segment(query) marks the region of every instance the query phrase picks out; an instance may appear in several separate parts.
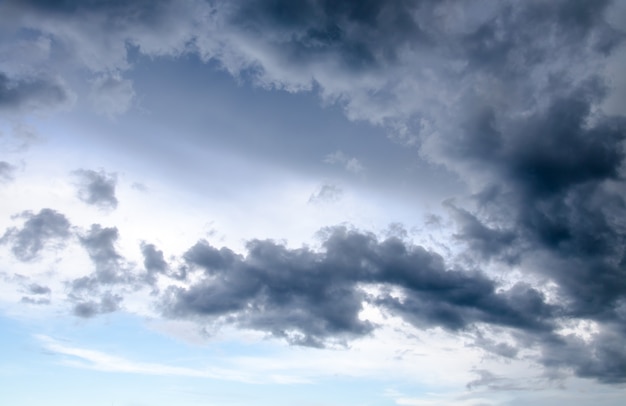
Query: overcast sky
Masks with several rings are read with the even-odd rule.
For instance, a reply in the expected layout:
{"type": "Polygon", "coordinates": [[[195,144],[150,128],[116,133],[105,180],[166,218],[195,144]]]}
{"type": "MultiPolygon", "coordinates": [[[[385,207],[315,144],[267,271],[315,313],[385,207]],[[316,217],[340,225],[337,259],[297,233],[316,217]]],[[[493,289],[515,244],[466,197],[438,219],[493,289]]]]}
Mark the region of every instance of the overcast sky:
{"type": "Polygon", "coordinates": [[[3,0],[0,9],[0,403],[9,405],[92,406],[239,405],[372,406],[481,405],[623,405],[626,391],[626,0],[240,0],[65,0],[3,0]]]}

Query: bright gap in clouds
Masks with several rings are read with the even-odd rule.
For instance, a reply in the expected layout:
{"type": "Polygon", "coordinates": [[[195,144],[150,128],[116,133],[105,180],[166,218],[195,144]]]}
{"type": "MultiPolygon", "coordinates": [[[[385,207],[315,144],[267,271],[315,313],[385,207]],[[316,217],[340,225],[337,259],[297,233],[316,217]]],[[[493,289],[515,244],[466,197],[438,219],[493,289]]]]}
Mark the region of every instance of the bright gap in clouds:
{"type": "Polygon", "coordinates": [[[619,101],[624,99],[625,9],[622,1],[370,1],[123,1],[50,2],[31,0],[0,3],[0,320],[7,357],[0,360],[0,375],[8,384],[0,399],[4,404],[237,405],[415,405],[620,404],[626,380],[626,315],[624,145],[626,118],[619,101]]]}

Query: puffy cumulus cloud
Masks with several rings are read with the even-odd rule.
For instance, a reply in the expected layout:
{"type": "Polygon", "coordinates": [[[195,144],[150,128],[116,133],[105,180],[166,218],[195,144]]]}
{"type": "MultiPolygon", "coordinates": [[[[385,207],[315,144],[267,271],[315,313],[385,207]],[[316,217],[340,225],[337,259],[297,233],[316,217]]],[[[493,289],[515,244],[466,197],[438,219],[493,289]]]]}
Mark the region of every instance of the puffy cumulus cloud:
{"type": "Polygon", "coordinates": [[[98,224],[93,224],[89,230],[84,234],[80,236],[80,243],[84,247],[95,266],[95,272],[93,276],[78,279],[74,281],[74,288],[88,288],[95,282],[103,284],[113,284],[118,282],[129,281],[122,263],[123,258],[117,251],[115,244],[119,236],[118,229],[114,227],[110,228],[104,227],[98,224]]]}
{"type": "Polygon", "coordinates": [[[103,209],[115,209],[118,204],[118,200],[115,194],[115,190],[117,182],[117,176],[113,173],[107,173],[102,170],[98,171],[81,169],[72,173],[79,178],[78,189],[78,197],[85,203],[96,206],[103,209]]]}
{"type": "Polygon", "coordinates": [[[37,259],[41,251],[48,246],[55,242],[62,243],[71,237],[71,225],[67,218],[62,214],[48,208],[44,208],[37,213],[27,211],[15,216],[25,220],[21,228],[12,227],[6,230],[4,234],[0,239],[0,243],[10,244],[13,254],[21,261],[31,261],[37,259]]]}
{"type": "Polygon", "coordinates": [[[170,317],[206,317],[216,320],[222,319],[247,328],[259,329],[297,344],[320,346],[370,333],[376,326],[361,316],[364,302],[368,302],[404,319],[418,328],[440,327],[452,331],[462,330],[481,323],[508,327],[538,334],[552,330],[557,309],[546,302],[542,294],[529,285],[520,283],[506,290],[498,289],[497,284],[481,272],[446,268],[442,256],[394,237],[380,241],[371,234],[339,228],[328,230],[321,252],[316,252],[306,248],[290,249],[271,241],[250,241],[246,256],[236,254],[227,248],[218,249],[201,240],[184,254],[184,258],[191,268],[201,272],[200,280],[185,288],[172,286],[167,293],[163,308],[170,317]],[[382,291],[377,294],[367,293],[365,286],[377,286],[382,291]]]}
{"type": "Polygon", "coordinates": [[[153,285],[156,283],[158,274],[166,274],[169,269],[169,264],[165,261],[163,251],[157,249],[155,245],[144,242],[141,243],[141,252],[144,259],[143,264],[146,271],[145,280],[148,284],[153,285]]]}
{"type": "Polygon", "coordinates": [[[99,224],[93,224],[89,229],[78,236],[81,246],[85,249],[95,268],[90,274],[67,282],[70,289],[68,296],[69,301],[73,303],[73,311],[74,315],[85,318],[93,317],[99,314],[114,312],[120,309],[124,295],[128,289],[134,289],[137,282],[137,277],[133,272],[133,268],[117,250],[116,243],[119,237],[118,229],[114,227],[109,228],[103,227],[99,224]]]}

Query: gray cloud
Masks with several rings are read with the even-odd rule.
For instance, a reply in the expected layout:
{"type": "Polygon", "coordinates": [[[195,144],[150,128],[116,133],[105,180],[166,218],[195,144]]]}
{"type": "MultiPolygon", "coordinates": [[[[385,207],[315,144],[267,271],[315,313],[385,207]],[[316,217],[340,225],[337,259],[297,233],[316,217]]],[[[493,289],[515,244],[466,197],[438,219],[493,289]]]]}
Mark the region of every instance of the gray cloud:
{"type": "MultiPolygon", "coordinates": [[[[599,331],[586,340],[573,335],[564,336],[557,332],[563,319],[589,321],[589,313],[580,313],[576,302],[565,300],[558,303],[548,302],[544,294],[529,284],[521,282],[505,289],[483,272],[446,268],[443,258],[435,253],[392,236],[380,241],[371,234],[339,227],[325,230],[320,252],[305,248],[291,249],[272,241],[253,240],[249,243],[246,255],[237,254],[227,248],[218,249],[201,240],[185,253],[184,258],[194,276],[189,288],[169,287],[162,297],[161,308],[168,317],[210,320],[259,330],[284,339],[292,344],[322,347],[332,343],[339,343],[371,333],[378,326],[358,317],[364,303],[372,304],[389,314],[402,317],[405,321],[420,329],[439,327],[452,332],[462,331],[476,338],[473,345],[499,357],[516,358],[522,348],[537,348],[542,355],[538,360],[549,370],[567,368],[579,376],[609,383],[626,382],[623,366],[624,299],[614,311],[597,318],[599,331]],[[492,328],[503,329],[512,333],[510,342],[499,342],[485,337],[482,330],[492,328]],[[364,286],[377,287],[377,293],[365,293],[364,286]]],[[[471,383],[471,387],[485,386],[494,389],[514,388],[513,382],[481,372],[481,378],[471,383]]]]}
{"type": "Polygon", "coordinates": [[[145,281],[149,284],[154,285],[156,282],[156,278],[158,274],[166,274],[169,269],[169,266],[165,259],[162,251],[157,249],[155,245],[143,242],[141,245],[141,251],[144,258],[143,266],[146,270],[145,281]]]}
{"type": "Polygon", "coordinates": [[[26,297],[26,296],[21,298],[20,302],[28,304],[37,305],[46,305],[50,304],[50,300],[46,298],[36,298],[26,297]]]}
{"type": "Polygon", "coordinates": [[[186,252],[185,259],[191,266],[203,270],[205,278],[187,289],[170,287],[164,309],[171,316],[205,316],[215,318],[225,316],[242,326],[259,329],[298,344],[322,346],[327,339],[346,338],[367,334],[374,326],[358,317],[364,301],[369,301],[405,318],[409,322],[420,328],[441,327],[455,331],[479,323],[487,323],[538,332],[551,330],[555,309],[546,303],[542,295],[529,285],[518,284],[508,290],[498,291],[495,283],[482,273],[446,269],[442,257],[419,246],[413,246],[393,237],[380,242],[372,235],[339,228],[329,231],[322,253],[303,249],[292,250],[271,241],[251,241],[245,258],[225,248],[217,249],[202,240],[186,252]],[[384,286],[384,293],[371,298],[359,288],[360,283],[384,286]],[[401,298],[392,295],[386,288],[400,288],[405,297],[401,298]]]}
{"type": "Polygon", "coordinates": [[[541,335],[528,339],[543,351],[542,363],[548,367],[572,369],[578,376],[597,379],[607,383],[625,382],[626,378],[623,353],[624,330],[612,326],[624,323],[623,304],[626,299],[626,274],[624,248],[626,237],[626,196],[624,192],[624,140],[626,136],[626,120],[622,117],[610,117],[593,110],[606,95],[602,84],[595,79],[580,84],[566,83],[542,99],[544,107],[517,117],[489,102],[473,100],[481,108],[465,108],[466,119],[459,136],[447,140],[447,147],[438,155],[452,167],[464,168],[466,174],[481,179],[475,199],[478,208],[472,212],[462,209],[453,210],[459,229],[458,238],[467,243],[468,250],[486,259],[501,261],[505,267],[513,261],[527,272],[553,282],[563,317],[597,322],[600,330],[587,341],[573,335],[564,338],[554,334],[541,335]]]}
{"type": "Polygon", "coordinates": [[[51,291],[50,287],[40,285],[36,283],[31,283],[26,287],[29,294],[35,296],[23,296],[20,301],[23,303],[34,305],[46,305],[50,304],[50,298],[49,298],[51,291]]]}
{"type": "Polygon", "coordinates": [[[43,286],[35,283],[28,285],[29,292],[32,294],[41,295],[45,294],[49,294],[51,291],[49,287],[43,286]]]}
{"type": "Polygon", "coordinates": [[[517,356],[520,349],[516,346],[512,344],[504,342],[498,342],[491,339],[485,338],[481,332],[477,332],[475,339],[475,345],[493,354],[506,358],[513,359],[517,356]]]}
{"type": "Polygon", "coordinates": [[[74,315],[83,318],[90,318],[100,314],[110,313],[120,309],[120,305],[123,299],[121,296],[113,294],[109,292],[106,292],[101,296],[99,301],[88,300],[86,301],[80,301],[74,305],[73,310],[74,315]]]}
{"type": "Polygon", "coordinates": [[[26,111],[59,107],[69,104],[73,101],[73,95],[60,80],[44,77],[11,78],[4,73],[0,71],[0,110],[13,111],[28,110],[26,111]]]}
{"type": "MultiPolygon", "coordinates": [[[[196,20],[193,13],[200,5],[195,2],[152,1],[144,0],[131,2],[121,1],[65,1],[61,2],[35,1],[12,1],[3,2],[0,6],[2,21],[9,27],[19,26],[29,28],[51,38],[58,50],[68,62],[100,73],[124,70],[130,67],[127,51],[129,45],[138,47],[143,53],[153,55],[180,54],[193,38],[193,26],[188,26],[187,22],[196,20]]],[[[57,61],[53,61],[52,68],[58,65],[57,61]]]]}
{"type": "Polygon", "coordinates": [[[249,243],[247,257],[241,257],[225,247],[218,250],[204,241],[200,241],[185,253],[185,259],[190,265],[201,268],[207,275],[202,282],[195,284],[188,289],[170,288],[164,310],[171,316],[201,316],[212,317],[227,316],[242,326],[266,331],[278,337],[283,337],[293,343],[322,347],[326,339],[364,334],[373,328],[370,324],[358,319],[364,294],[354,289],[351,272],[334,271],[331,267],[321,264],[319,255],[305,249],[292,251],[270,241],[253,241],[249,243]]]}
{"type": "Polygon", "coordinates": [[[543,340],[541,344],[542,356],[541,362],[548,367],[561,368],[572,368],[578,376],[597,379],[605,383],[626,383],[626,344],[624,340],[624,318],[619,323],[603,327],[588,340],[582,338],[572,334],[564,337],[550,337],[550,339],[543,340]]]}
{"type": "MultiPolygon", "coordinates": [[[[248,35],[262,36],[265,46],[269,46],[272,51],[281,50],[273,55],[282,65],[288,65],[293,69],[299,68],[309,69],[311,65],[328,60],[327,66],[338,70],[364,74],[373,71],[379,71],[397,62],[402,58],[403,50],[426,44],[431,40],[419,22],[411,17],[420,2],[414,1],[338,1],[334,2],[320,1],[293,2],[281,0],[277,1],[249,1],[241,3],[227,18],[236,29],[248,35]],[[262,35],[268,32],[272,35],[262,35]]],[[[433,2],[422,2],[426,8],[431,7],[433,2]]],[[[267,72],[269,77],[274,72],[267,72]]]]}
{"type": "Polygon", "coordinates": [[[129,276],[122,263],[123,257],[117,252],[115,244],[119,236],[118,228],[104,228],[98,224],[93,224],[87,233],[79,237],[81,244],[86,250],[95,267],[95,272],[93,276],[79,279],[74,282],[74,288],[87,287],[92,283],[111,284],[128,281],[129,276]]]}
{"type": "Polygon", "coordinates": [[[79,241],[88,254],[95,267],[94,271],[89,275],[74,279],[68,283],[70,290],[68,297],[69,301],[73,303],[73,314],[79,317],[90,318],[100,314],[109,313],[119,310],[124,294],[128,288],[134,288],[137,281],[132,273],[132,269],[122,256],[118,253],[115,244],[120,235],[117,228],[107,228],[97,224],[93,224],[88,231],[79,236],[79,241]]]}
{"type": "Polygon", "coordinates": [[[16,228],[8,228],[0,241],[2,243],[7,243],[11,244],[11,248],[14,255],[21,261],[28,261],[35,260],[44,248],[54,242],[63,242],[71,236],[70,229],[70,224],[65,216],[51,209],[45,208],[35,214],[29,211],[24,212],[16,217],[25,219],[24,223],[20,229],[16,228]]]}
{"type": "Polygon", "coordinates": [[[515,252],[511,253],[507,253],[507,248],[513,244],[516,238],[516,234],[510,230],[495,228],[491,228],[483,223],[474,215],[466,210],[456,207],[450,201],[443,204],[450,209],[454,220],[458,227],[458,231],[454,237],[467,243],[471,252],[477,254],[483,259],[488,259],[494,256],[498,256],[503,259],[506,258],[510,261],[515,262],[517,258],[515,252]]]}
{"type": "Polygon", "coordinates": [[[86,170],[82,169],[73,172],[80,178],[78,193],[79,198],[85,203],[105,209],[114,209],[118,206],[118,201],[115,195],[115,191],[117,180],[116,174],[112,173],[107,173],[101,170],[97,172],[92,170],[86,170]]]}
{"type": "Polygon", "coordinates": [[[626,203],[624,199],[622,166],[624,159],[623,141],[626,136],[626,120],[599,116],[590,125],[591,103],[596,91],[591,90],[575,92],[569,97],[555,100],[548,109],[512,125],[502,126],[492,132],[492,140],[483,140],[485,133],[472,128],[465,133],[467,138],[455,147],[463,149],[466,160],[475,160],[475,165],[492,174],[493,181],[500,185],[479,197],[483,218],[487,215],[503,226],[498,230],[491,230],[476,217],[465,212],[457,211],[463,217],[458,219],[463,232],[458,236],[467,241],[472,249],[491,255],[512,249],[523,260],[532,261],[538,252],[545,253],[544,264],[535,264],[536,271],[557,281],[562,293],[576,305],[570,308],[579,315],[585,314],[594,317],[608,317],[614,307],[626,294],[623,263],[623,245],[626,238],[626,224],[621,220],[626,214],[626,203]]]}

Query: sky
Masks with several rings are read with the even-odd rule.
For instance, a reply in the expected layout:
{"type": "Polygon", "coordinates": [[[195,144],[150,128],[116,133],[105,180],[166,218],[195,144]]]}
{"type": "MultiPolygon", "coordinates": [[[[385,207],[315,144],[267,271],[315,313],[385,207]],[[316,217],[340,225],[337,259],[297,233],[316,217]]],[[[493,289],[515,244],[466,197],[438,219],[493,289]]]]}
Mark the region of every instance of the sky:
{"type": "Polygon", "coordinates": [[[0,329],[0,403],[13,405],[82,406],[238,405],[409,406],[623,405],[626,391],[626,0],[587,0],[237,0],[1,0],[0,5],[0,329]]]}

